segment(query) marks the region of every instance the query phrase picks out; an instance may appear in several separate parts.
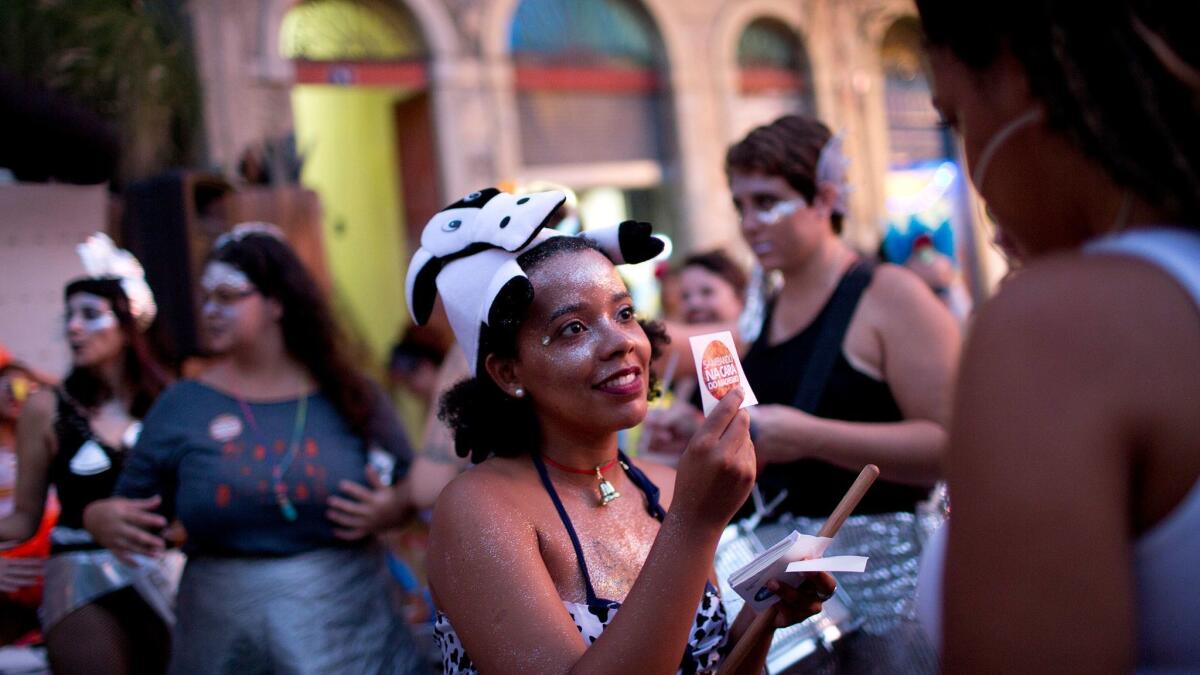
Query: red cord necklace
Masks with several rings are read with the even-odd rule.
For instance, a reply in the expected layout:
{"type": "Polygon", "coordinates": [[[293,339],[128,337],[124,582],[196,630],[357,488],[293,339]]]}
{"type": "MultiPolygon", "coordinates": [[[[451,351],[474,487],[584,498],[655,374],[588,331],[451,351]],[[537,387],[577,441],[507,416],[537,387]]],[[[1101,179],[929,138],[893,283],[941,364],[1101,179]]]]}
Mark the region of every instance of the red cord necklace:
{"type": "Polygon", "coordinates": [[[603,472],[619,463],[619,456],[602,465],[598,465],[593,469],[587,470],[574,468],[557,462],[542,454],[542,459],[548,464],[562,471],[582,475],[590,475],[594,474],[598,481],[599,501],[599,506],[605,506],[621,496],[612,484],[604,477],[603,472]]]}

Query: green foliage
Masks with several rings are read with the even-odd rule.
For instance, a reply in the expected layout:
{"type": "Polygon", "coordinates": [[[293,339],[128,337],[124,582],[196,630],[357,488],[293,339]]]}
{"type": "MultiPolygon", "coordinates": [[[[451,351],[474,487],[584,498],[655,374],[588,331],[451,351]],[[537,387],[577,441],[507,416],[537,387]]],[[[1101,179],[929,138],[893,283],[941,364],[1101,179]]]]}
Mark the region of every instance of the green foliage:
{"type": "Polygon", "coordinates": [[[67,96],[111,123],[119,132],[123,146],[119,181],[125,182],[152,175],[172,166],[193,163],[199,150],[200,108],[199,87],[190,44],[190,29],[180,0],[5,0],[0,3],[0,67],[18,77],[67,96]]]}

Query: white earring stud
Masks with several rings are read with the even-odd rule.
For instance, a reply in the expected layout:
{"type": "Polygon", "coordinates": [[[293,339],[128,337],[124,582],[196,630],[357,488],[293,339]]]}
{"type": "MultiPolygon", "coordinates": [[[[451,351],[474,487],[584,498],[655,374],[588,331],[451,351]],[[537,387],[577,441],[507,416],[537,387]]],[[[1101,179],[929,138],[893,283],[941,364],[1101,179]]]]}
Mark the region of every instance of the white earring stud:
{"type": "Polygon", "coordinates": [[[519,398],[523,398],[525,395],[525,390],[521,387],[517,386],[513,393],[514,397],[519,398]]]}

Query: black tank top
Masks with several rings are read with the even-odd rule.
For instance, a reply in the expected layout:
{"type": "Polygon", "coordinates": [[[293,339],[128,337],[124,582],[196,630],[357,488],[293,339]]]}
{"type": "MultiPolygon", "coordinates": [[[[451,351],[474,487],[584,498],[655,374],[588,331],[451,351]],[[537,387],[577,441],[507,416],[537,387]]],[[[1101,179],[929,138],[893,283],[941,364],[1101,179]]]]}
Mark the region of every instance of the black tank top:
{"type": "MultiPolygon", "coordinates": [[[[840,293],[835,292],[811,323],[793,336],[775,345],[769,345],[769,329],[774,307],[773,303],[768,309],[762,333],[743,360],[743,366],[760,404],[794,405],[799,385],[815,348],[824,322],[828,321],[840,293]]],[[[828,517],[859,473],[815,459],[803,459],[792,463],[770,465],[760,475],[758,483],[766,501],[770,502],[784,488],[789,493],[774,514],[791,513],[798,516],[828,517]]],[[[887,383],[870,377],[853,367],[840,348],[815,412],[818,417],[854,422],[896,422],[904,419],[887,383]]],[[[928,490],[878,479],[854,512],[862,514],[913,511],[917,503],[927,497],[928,490]]],[[[738,515],[739,519],[749,515],[753,510],[747,504],[738,515]]],[[[838,345],[844,344],[845,334],[837,338],[838,345]]],[[[849,273],[839,282],[846,285],[849,273]]],[[[859,297],[849,300],[857,305],[859,297]]]]}
{"type": "Polygon", "coordinates": [[[54,427],[57,443],[57,452],[50,468],[50,480],[55,485],[61,508],[58,526],[83,529],[83,510],[91,502],[112,496],[126,453],[103,444],[92,432],[89,422],[67,394],[56,389],[57,411],[54,427]],[[78,459],[72,469],[72,460],[78,459]]]}

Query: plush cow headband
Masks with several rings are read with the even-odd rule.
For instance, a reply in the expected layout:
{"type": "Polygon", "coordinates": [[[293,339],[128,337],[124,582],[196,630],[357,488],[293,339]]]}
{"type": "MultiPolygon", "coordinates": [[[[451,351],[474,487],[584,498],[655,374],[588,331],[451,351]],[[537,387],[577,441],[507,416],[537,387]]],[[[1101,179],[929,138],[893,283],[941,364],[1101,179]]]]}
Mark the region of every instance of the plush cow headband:
{"type": "MultiPolygon", "coordinates": [[[[495,300],[507,286],[510,292],[521,292],[514,285],[524,287],[524,297],[532,298],[532,287],[516,260],[519,255],[552,236],[568,236],[545,228],[547,222],[567,198],[562,192],[552,191],[515,195],[490,188],[470,194],[437,213],[424,228],[419,249],[415,252],[407,272],[406,293],[410,313],[417,324],[424,324],[429,320],[437,295],[441,295],[451,326],[467,358],[472,373],[476,373],[481,325],[489,325],[495,300]]],[[[652,236],[649,224],[627,221],[613,227],[578,234],[593,241],[617,264],[638,263],[653,258],[663,250],[664,242],[652,236]]]]}

